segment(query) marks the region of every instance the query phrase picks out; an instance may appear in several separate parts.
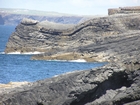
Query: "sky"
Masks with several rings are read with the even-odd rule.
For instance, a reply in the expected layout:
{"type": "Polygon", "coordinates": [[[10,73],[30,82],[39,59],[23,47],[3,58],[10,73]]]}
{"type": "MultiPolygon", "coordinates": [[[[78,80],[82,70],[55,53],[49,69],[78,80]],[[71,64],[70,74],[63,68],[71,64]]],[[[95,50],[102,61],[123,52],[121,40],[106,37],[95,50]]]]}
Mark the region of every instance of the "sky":
{"type": "Polygon", "coordinates": [[[0,8],[13,8],[24,9],[37,10],[46,11],[55,12],[71,14],[80,15],[107,15],[107,12],[108,8],[115,8],[129,6],[140,6],[140,0],[0,0],[0,8]]]}

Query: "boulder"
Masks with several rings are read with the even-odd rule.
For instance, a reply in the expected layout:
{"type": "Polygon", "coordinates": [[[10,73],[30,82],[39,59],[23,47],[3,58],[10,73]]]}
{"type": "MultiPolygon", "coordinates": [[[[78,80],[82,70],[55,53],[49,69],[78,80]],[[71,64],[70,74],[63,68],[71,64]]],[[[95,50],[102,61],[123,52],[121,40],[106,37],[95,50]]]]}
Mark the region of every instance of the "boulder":
{"type": "Polygon", "coordinates": [[[36,20],[35,20],[24,18],[21,22],[21,24],[26,25],[35,25],[39,22],[36,20]]]}

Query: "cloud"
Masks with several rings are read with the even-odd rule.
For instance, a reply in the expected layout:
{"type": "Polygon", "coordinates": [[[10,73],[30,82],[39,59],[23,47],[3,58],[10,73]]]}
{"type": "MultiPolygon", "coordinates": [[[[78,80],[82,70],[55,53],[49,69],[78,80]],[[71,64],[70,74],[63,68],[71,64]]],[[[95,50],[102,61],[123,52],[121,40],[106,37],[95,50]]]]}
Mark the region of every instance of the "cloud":
{"type": "Polygon", "coordinates": [[[139,1],[137,0],[133,0],[134,3],[137,3],[139,1]]]}

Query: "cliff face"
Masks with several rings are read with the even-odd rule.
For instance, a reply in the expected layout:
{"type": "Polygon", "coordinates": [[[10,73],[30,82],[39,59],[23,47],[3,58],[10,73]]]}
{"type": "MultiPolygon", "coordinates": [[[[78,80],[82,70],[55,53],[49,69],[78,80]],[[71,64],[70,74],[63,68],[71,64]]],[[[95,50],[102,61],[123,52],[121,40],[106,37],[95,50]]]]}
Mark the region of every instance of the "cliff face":
{"type": "MultiPolygon", "coordinates": [[[[107,56],[100,60],[102,61],[111,60],[110,56],[113,56],[120,53],[121,52],[125,53],[125,50],[127,53],[128,49],[124,46],[128,46],[133,43],[132,47],[135,49],[139,49],[139,44],[138,46],[139,39],[139,35],[140,23],[139,14],[135,15],[128,15],[114,16],[95,18],[80,24],[74,26],[72,25],[68,25],[58,24],[46,22],[38,22],[35,24],[28,24],[28,19],[26,23],[22,22],[16,27],[16,30],[10,37],[5,50],[6,53],[12,52],[16,52],[17,51],[22,53],[27,52],[32,52],[36,51],[45,52],[45,54],[44,55],[40,55],[33,59],[39,59],[39,58],[43,59],[45,56],[50,55],[67,52],[71,53],[75,52],[80,53],[84,53],[79,57],[86,58],[87,54],[86,55],[87,52],[91,54],[92,55],[88,56],[89,60],[98,61],[99,58],[102,58],[102,56],[107,56]],[[131,41],[125,45],[125,40],[127,43],[127,39],[131,41]],[[101,53],[99,57],[97,53],[101,53]],[[121,47],[122,51],[119,50],[121,47]],[[135,40],[135,42],[132,41],[135,40]],[[112,52],[111,54],[109,53],[112,52]]],[[[116,60],[120,58],[115,59],[116,60]]]]}
{"type": "Polygon", "coordinates": [[[64,59],[68,60],[77,59],[85,59],[88,61],[110,61],[107,65],[99,68],[81,71],[76,71],[72,73],[68,73],[49,79],[42,80],[32,83],[30,83],[19,88],[12,89],[7,91],[3,91],[0,95],[0,105],[26,105],[46,105],[135,105],[140,103],[140,43],[140,14],[130,14],[128,15],[123,15],[95,18],[74,26],[70,25],[57,24],[48,22],[39,22],[35,20],[25,19],[16,27],[16,30],[10,37],[5,51],[6,53],[15,51],[24,52],[41,51],[46,53],[39,55],[35,56],[31,59],[64,59]]]}

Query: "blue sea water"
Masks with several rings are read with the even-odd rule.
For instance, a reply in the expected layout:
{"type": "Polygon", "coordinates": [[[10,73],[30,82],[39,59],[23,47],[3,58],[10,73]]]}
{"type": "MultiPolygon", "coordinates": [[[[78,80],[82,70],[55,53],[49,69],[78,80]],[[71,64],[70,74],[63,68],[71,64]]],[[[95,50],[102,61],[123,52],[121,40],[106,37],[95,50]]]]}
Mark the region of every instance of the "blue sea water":
{"type": "Polygon", "coordinates": [[[2,52],[4,51],[6,43],[7,43],[8,39],[12,32],[14,32],[15,26],[2,26],[1,24],[0,28],[0,84],[1,83],[18,82],[27,81],[31,82],[47,78],[53,77],[53,76],[77,70],[84,70],[88,69],[105,65],[107,63],[97,63],[79,62],[73,62],[55,61],[35,60],[30,60],[31,55],[21,55],[9,54],[5,54],[1,53],[2,52]]]}
{"type": "Polygon", "coordinates": [[[12,26],[0,25],[0,53],[4,51],[6,44],[6,43],[8,40],[8,39],[12,32],[14,32],[15,28],[15,26],[12,26]]]}

